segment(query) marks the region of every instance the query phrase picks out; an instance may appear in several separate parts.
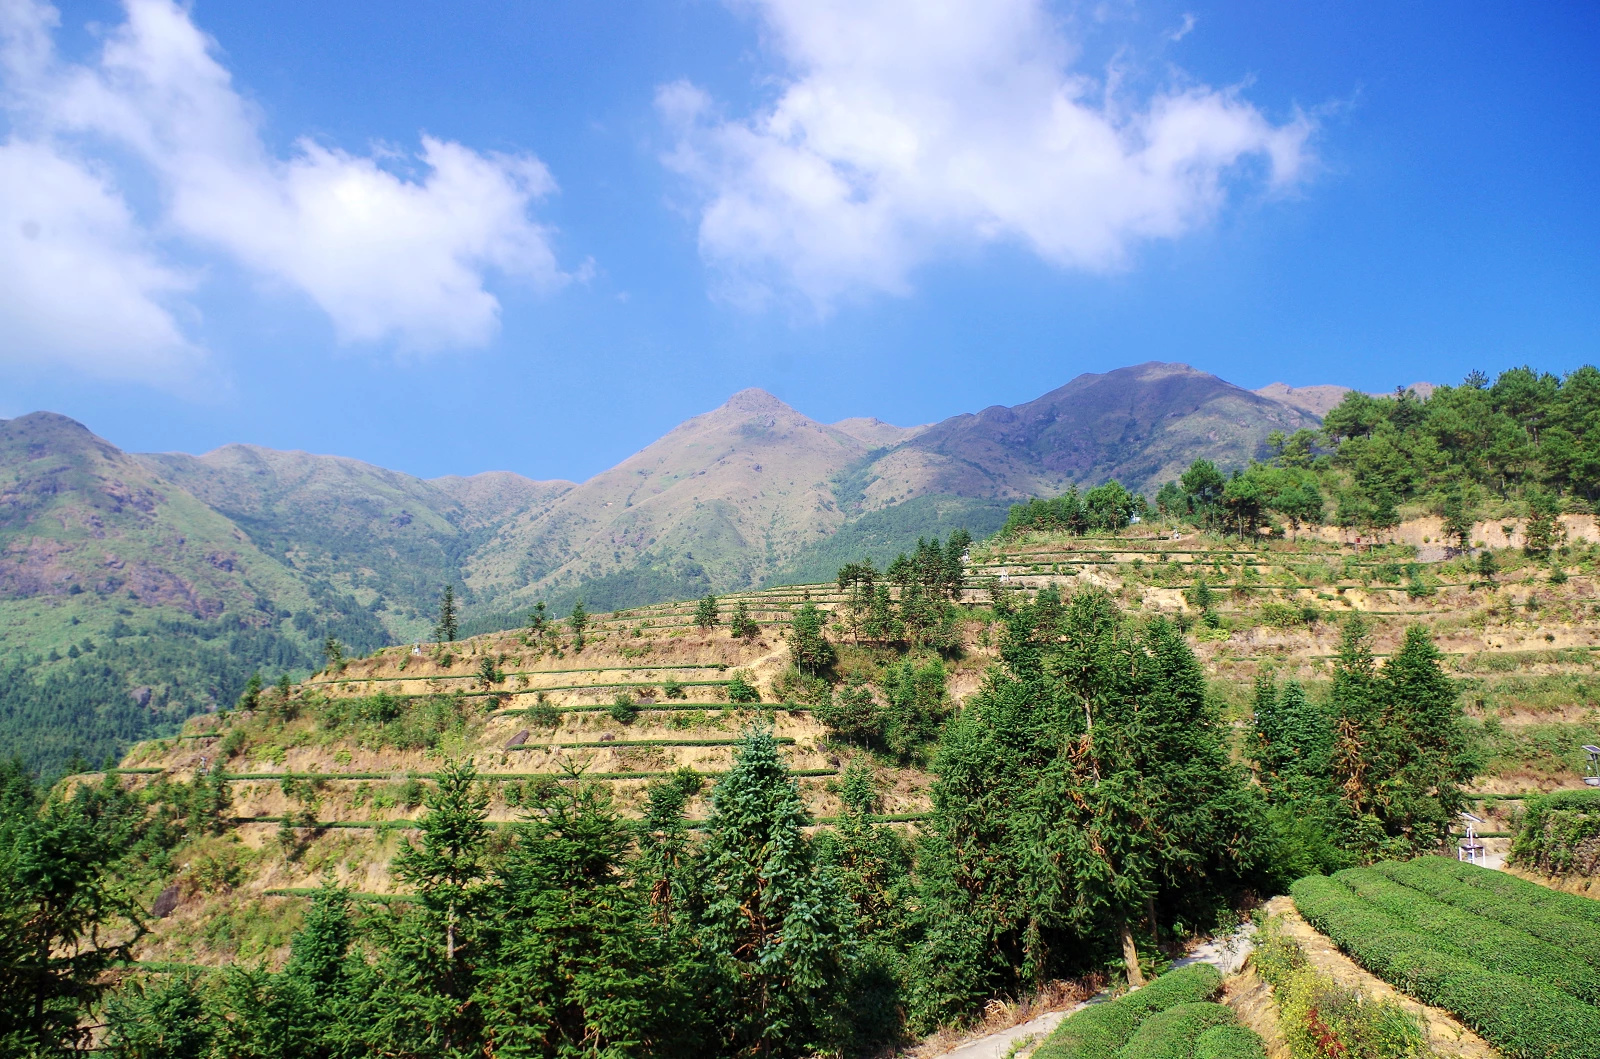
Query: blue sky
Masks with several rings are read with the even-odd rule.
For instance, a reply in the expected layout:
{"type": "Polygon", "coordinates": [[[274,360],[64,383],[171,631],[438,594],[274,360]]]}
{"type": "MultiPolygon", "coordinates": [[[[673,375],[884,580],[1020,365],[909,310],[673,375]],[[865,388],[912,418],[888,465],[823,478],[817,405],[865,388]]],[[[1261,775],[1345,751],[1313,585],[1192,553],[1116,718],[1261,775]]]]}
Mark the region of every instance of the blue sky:
{"type": "Polygon", "coordinates": [[[1597,201],[1600,8],[1593,5],[1402,5],[1352,2],[1047,4],[1023,0],[905,4],[870,0],[494,2],[64,3],[0,0],[0,275],[0,416],[45,408],[70,414],[126,449],[202,451],[233,440],[348,455],[424,476],[505,468],[539,478],[587,478],[744,386],[761,386],[822,421],[867,414],[906,424],[1033,398],[1079,374],[1152,359],[1185,361],[1243,385],[1336,383],[1374,389],[1527,363],[1558,372],[1593,360],[1600,333],[1600,206],[1597,201]]]}

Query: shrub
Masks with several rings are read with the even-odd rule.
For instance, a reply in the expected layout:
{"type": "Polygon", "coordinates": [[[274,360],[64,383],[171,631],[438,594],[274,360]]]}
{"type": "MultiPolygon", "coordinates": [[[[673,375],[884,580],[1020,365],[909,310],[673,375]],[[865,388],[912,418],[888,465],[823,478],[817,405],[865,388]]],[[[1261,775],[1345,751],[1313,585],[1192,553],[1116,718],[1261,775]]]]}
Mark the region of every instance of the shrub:
{"type": "Polygon", "coordinates": [[[669,699],[681,699],[685,698],[685,689],[679,681],[668,679],[662,685],[664,696],[669,699]]]}
{"type": "Polygon", "coordinates": [[[1282,931],[1282,919],[1268,920],[1252,959],[1252,964],[1272,989],[1292,1059],[1326,1059],[1332,1055],[1359,1056],[1365,1059],[1414,1059],[1429,1055],[1426,1030],[1407,1010],[1392,1002],[1376,1000],[1361,990],[1341,984],[1311,966],[1299,946],[1282,931]]]}
{"type": "Polygon", "coordinates": [[[1600,791],[1585,790],[1559,792],[1525,801],[1525,817],[1511,849],[1511,859],[1515,862],[1547,874],[1574,872],[1584,875],[1592,875],[1600,871],[1600,791]]]}
{"type": "Polygon", "coordinates": [[[760,701],[759,689],[752,682],[747,679],[745,674],[736,672],[727,685],[727,692],[730,703],[754,703],[760,701]]]}
{"type": "Polygon", "coordinates": [[[1600,971],[1570,952],[1540,940],[1521,930],[1482,918],[1400,884],[1372,868],[1343,870],[1333,878],[1351,889],[1359,899],[1434,937],[1434,948],[1464,957],[1489,970],[1544,982],[1592,1004],[1600,999],[1600,971]]]}
{"type": "Polygon", "coordinates": [[[1116,999],[1089,1006],[1068,1017],[1034,1053],[1035,1059],[1111,1059],[1131,1038],[1149,1016],[1179,1005],[1211,1000],[1220,992],[1222,979],[1219,970],[1208,964],[1195,964],[1161,976],[1146,986],[1116,999]]]}
{"type": "MultiPolygon", "coordinates": [[[[1387,877],[1473,915],[1519,929],[1545,942],[1567,950],[1590,966],[1600,969],[1600,920],[1583,914],[1590,909],[1566,911],[1559,905],[1548,907],[1541,898],[1551,890],[1508,876],[1516,885],[1505,896],[1472,884],[1471,873],[1489,874],[1489,870],[1442,857],[1426,857],[1406,862],[1387,863],[1376,866],[1387,877]]],[[[1577,898],[1587,904],[1596,904],[1587,898],[1577,898]]]]}
{"type": "Polygon", "coordinates": [[[1240,1024],[1214,1026],[1202,1033],[1195,1043],[1193,1059],[1265,1059],[1266,1053],[1262,1039],[1253,1031],[1240,1024]]]}
{"type": "Polygon", "coordinates": [[[1213,1002],[1192,1002],[1178,1005],[1152,1015],[1143,1022],[1124,1047],[1117,1053],[1118,1059],[1191,1059],[1200,1036],[1209,1030],[1236,1023],[1235,1015],[1226,1005],[1213,1002]]]}
{"type": "Polygon", "coordinates": [[[633,697],[624,691],[615,696],[608,710],[609,716],[620,724],[627,725],[632,723],[638,716],[639,708],[633,697]]]}

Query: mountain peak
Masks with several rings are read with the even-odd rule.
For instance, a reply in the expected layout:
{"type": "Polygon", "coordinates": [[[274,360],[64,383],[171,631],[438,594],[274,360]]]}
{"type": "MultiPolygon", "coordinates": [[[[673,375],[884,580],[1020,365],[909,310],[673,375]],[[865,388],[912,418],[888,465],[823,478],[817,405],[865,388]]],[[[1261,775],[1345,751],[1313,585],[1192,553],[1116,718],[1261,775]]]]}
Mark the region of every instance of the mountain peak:
{"type": "Polygon", "coordinates": [[[732,395],[721,408],[728,411],[752,415],[769,414],[794,411],[786,403],[764,390],[752,387],[740,391],[732,395]]]}

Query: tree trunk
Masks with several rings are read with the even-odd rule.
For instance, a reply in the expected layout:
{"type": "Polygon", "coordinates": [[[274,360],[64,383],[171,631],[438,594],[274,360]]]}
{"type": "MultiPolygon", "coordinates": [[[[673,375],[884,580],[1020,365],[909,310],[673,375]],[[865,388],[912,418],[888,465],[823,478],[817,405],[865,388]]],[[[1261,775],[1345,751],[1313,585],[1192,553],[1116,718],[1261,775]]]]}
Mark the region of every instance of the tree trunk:
{"type": "Polygon", "coordinates": [[[1132,933],[1128,924],[1125,920],[1121,926],[1121,941],[1129,985],[1134,988],[1145,986],[1146,982],[1139,965],[1139,960],[1132,933]]]}
{"type": "Polygon", "coordinates": [[[1153,940],[1159,950],[1160,947],[1159,925],[1157,917],[1155,899],[1152,897],[1147,899],[1146,906],[1148,919],[1153,940]]]}

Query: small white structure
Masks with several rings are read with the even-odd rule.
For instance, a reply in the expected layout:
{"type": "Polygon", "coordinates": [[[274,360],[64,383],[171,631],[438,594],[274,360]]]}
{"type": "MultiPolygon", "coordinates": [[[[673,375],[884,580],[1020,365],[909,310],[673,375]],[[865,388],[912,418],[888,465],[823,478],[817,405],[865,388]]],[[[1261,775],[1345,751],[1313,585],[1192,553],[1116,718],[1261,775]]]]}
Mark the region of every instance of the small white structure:
{"type": "Polygon", "coordinates": [[[1476,827],[1484,822],[1470,813],[1463,812],[1459,814],[1465,823],[1465,834],[1458,846],[1458,860],[1486,867],[1486,858],[1485,847],[1476,832],[1476,827]]]}
{"type": "Polygon", "coordinates": [[[1600,747],[1592,745],[1585,745],[1581,748],[1588,754],[1588,761],[1584,781],[1588,786],[1600,787],[1600,747]]]}
{"type": "Polygon", "coordinates": [[[415,643],[412,650],[412,655],[420,657],[422,654],[420,643],[415,643]]]}

